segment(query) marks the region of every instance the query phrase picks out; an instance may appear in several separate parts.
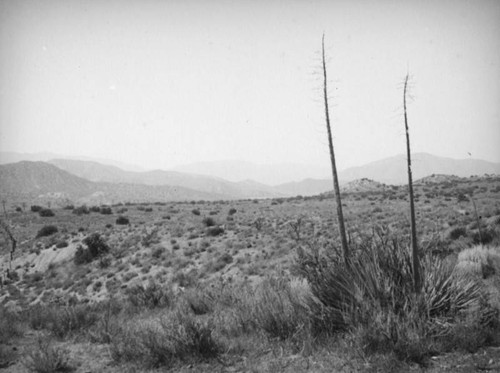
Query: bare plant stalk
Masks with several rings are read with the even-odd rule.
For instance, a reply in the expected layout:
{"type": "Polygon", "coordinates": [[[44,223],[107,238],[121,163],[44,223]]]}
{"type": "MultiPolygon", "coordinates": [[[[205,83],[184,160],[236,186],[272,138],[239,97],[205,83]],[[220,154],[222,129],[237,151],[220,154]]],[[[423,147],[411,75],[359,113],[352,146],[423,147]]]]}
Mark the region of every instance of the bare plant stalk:
{"type": "Polygon", "coordinates": [[[470,199],[473,205],[475,216],[477,224],[480,241],[481,246],[483,246],[483,239],[480,221],[479,215],[478,214],[476,205],[471,193],[469,196],[470,199]]]}
{"type": "Polygon", "coordinates": [[[335,158],[329,114],[329,112],[327,82],[327,74],[325,56],[324,39],[324,35],[323,33],[322,42],[322,62],[324,83],[323,88],[325,111],[326,124],[327,128],[329,143],[329,147],[332,170],[334,191],[336,203],[339,231],[345,262],[347,263],[350,256],[344,221],[341,201],[339,184],[335,158]]]}
{"type": "Polygon", "coordinates": [[[421,287],[421,276],[419,254],[417,239],[415,213],[414,198],[412,180],[411,157],[410,147],[409,130],[407,115],[406,99],[409,74],[407,73],[404,84],[404,95],[403,99],[404,103],[404,116],[406,137],[407,157],[408,181],[409,190],[410,208],[411,235],[412,255],[413,278],[414,282],[414,290],[416,294],[420,293],[421,287]]]}

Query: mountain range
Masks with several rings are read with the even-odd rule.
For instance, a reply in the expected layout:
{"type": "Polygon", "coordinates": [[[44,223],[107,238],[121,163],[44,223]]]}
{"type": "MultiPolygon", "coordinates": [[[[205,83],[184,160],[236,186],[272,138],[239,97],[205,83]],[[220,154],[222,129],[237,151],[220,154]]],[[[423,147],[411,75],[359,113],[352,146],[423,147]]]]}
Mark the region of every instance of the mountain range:
{"type": "MultiPolygon", "coordinates": [[[[287,182],[272,186],[248,178],[242,179],[246,175],[244,171],[249,168],[249,173],[259,179],[273,170],[277,173],[280,165],[264,167],[263,173],[259,175],[259,166],[247,162],[241,163],[238,173],[233,173],[231,178],[239,181],[229,181],[218,176],[227,162],[219,164],[212,162],[205,171],[216,170],[214,175],[206,175],[169,170],[137,171],[125,170],[115,165],[99,163],[95,161],[57,158],[42,162],[24,161],[0,165],[0,196],[13,202],[55,200],[65,204],[69,201],[81,203],[148,202],[161,201],[271,198],[301,195],[306,196],[320,194],[332,190],[332,180],[327,178],[308,178],[287,182]]],[[[372,180],[385,184],[402,184],[406,182],[406,156],[399,155],[370,163],[364,166],[351,168],[338,172],[342,188],[361,190],[367,186],[373,187],[372,180]],[[365,179],[370,179],[368,185],[365,179]]],[[[488,174],[500,174],[500,164],[474,159],[461,160],[439,157],[424,153],[417,153],[412,156],[413,164],[413,179],[417,180],[433,174],[455,175],[459,177],[488,174]]],[[[23,158],[17,153],[9,154],[0,153],[0,160],[23,158]]],[[[288,164],[277,180],[287,180],[282,176],[289,174],[288,181],[291,177],[288,164]]],[[[235,161],[228,169],[228,175],[239,163],[235,161]]]]}
{"type": "Polygon", "coordinates": [[[228,199],[267,198],[281,196],[285,196],[270,187],[253,181],[245,180],[238,182],[232,182],[216,177],[185,173],[173,171],[156,170],[139,172],[125,171],[115,166],[105,165],[95,162],[61,159],[55,159],[48,162],[59,168],[82,178],[95,182],[120,183],[134,184],[154,186],[161,186],[166,185],[177,186],[199,191],[228,199]]]}
{"type": "Polygon", "coordinates": [[[164,185],[159,186],[149,185],[117,183],[93,182],[72,174],[46,162],[38,162],[22,161],[14,164],[0,165],[0,193],[2,200],[6,200],[11,204],[20,204],[24,202],[43,204],[50,202],[62,206],[75,203],[96,205],[101,204],[111,204],[119,202],[142,202],[223,199],[228,196],[208,193],[178,186],[164,185]]]}

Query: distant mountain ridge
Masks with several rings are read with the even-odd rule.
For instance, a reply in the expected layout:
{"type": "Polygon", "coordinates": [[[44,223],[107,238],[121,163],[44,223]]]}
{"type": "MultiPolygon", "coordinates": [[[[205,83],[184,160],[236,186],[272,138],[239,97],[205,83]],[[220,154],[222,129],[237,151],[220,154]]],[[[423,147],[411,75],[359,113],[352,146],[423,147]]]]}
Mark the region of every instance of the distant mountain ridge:
{"type": "Polygon", "coordinates": [[[312,165],[293,163],[284,163],[263,165],[245,161],[225,160],[227,161],[199,162],[175,167],[171,170],[182,172],[217,177],[227,180],[238,182],[244,180],[253,180],[259,183],[271,186],[275,186],[292,181],[296,181],[308,178],[315,178],[320,179],[328,176],[330,172],[328,168],[312,165]]]}
{"type": "Polygon", "coordinates": [[[166,185],[158,186],[121,183],[114,183],[94,182],[78,177],[51,164],[43,162],[22,161],[14,164],[0,165],[0,194],[2,198],[12,204],[25,202],[36,203],[43,203],[49,201],[59,205],[64,205],[70,203],[107,204],[121,202],[148,202],[194,200],[216,200],[229,198],[225,195],[213,193],[206,193],[178,186],[170,186],[166,185]]]}
{"type": "Polygon", "coordinates": [[[214,177],[170,171],[158,170],[139,172],[124,171],[117,167],[102,164],[94,162],[76,160],[56,159],[48,162],[58,167],[77,176],[96,182],[121,183],[156,186],[161,186],[165,185],[182,187],[206,193],[221,195],[228,199],[267,198],[284,196],[272,188],[268,186],[254,182],[245,181],[237,183],[214,177]]]}
{"type": "MultiPolygon", "coordinates": [[[[115,166],[92,161],[68,159],[52,159],[50,164],[60,170],[64,170],[72,176],[78,177],[78,180],[68,180],[45,165],[29,166],[23,162],[12,170],[12,165],[1,166],[4,173],[0,175],[0,193],[5,194],[6,189],[14,193],[23,193],[28,189],[30,194],[56,193],[55,197],[66,195],[81,199],[85,196],[95,199],[99,196],[110,199],[137,201],[145,195],[149,201],[154,196],[160,201],[166,200],[275,198],[300,195],[307,196],[316,195],[331,191],[333,184],[331,178],[305,178],[300,181],[294,181],[272,186],[253,180],[242,172],[244,167],[239,172],[241,177],[246,176],[237,182],[225,180],[219,177],[184,173],[186,172],[157,170],[137,172],[124,170],[115,166]],[[40,168],[36,173],[29,168],[40,168]]],[[[412,154],[412,169],[414,182],[433,182],[445,178],[489,174],[500,174],[500,163],[496,163],[472,159],[459,160],[435,156],[424,153],[412,154]]],[[[373,186],[371,181],[389,185],[407,183],[406,158],[403,154],[369,163],[363,166],[350,168],[339,172],[341,188],[349,188],[349,183],[355,180],[370,179],[370,185],[363,185],[362,181],[355,183],[357,189],[373,186]]],[[[280,167],[275,165],[267,169],[276,171],[280,167]]],[[[236,167],[240,162],[232,162],[232,168],[236,167]]],[[[252,167],[261,167],[247,162],[252,167]]]]}
{"type": "MultiPolygon", "coordinates": [[[[495,174],[500,174],[500,163],[495,163],[482,160],[472,159],[455,159],[435,156],[427,153],[416,153],[412,155],[412,171],[413,181],[434,174],[454,175],[460,177],[467,177],[472,175],[495,174]]],[[[404,184],[408,181],[406,159],[406,155],[399,155],[392,157],[383,159],[358,167],[353,167],[339,172],[339,177],[342,183],[362,178],[366,178],[378,181],[387,184],[404,184]]]]}
{"type": "MultiPolygon", "coordinates": [[[[474,159],[457,160],[451,158],[439,157],[425,153],[416,153],[412,155],[412,172],[413,180],[417,180],[422,179],[431,175],[444,175],[462,177],[468,177],[473,175],[496,174],[500,174],[500,163],[496,163],[474,159]]],[[[382,159],[362,166],[349,168],[339,172],[339,181],[341,186],[356,180],[367,179],[389,185],[398,185],[408,183],[406,155],[398,155],[393,157],[382,159]]],[[[333,190],[333,183],[331,178],[327,179],[307,179],[297,182],[290,182],[279,185],[275,188],[284,193],[291,193],[305,196],[319,194],[333,190]]]]}
{"type": "Polygon", "coordinates": [[[64,156],[60,154],[52,153],[48,152],[30,153],[8,152],[4,152],[0,151],[0,164],[16,163],[22,161],[43,162],[47,162],[53,159],[60,159],[75,160],[90,161],[113,166],[118,167],[123,170],[132,171],[144,171],[144,169],[139,166],[113,160],[92,157],[80,156],[64,156]]]}

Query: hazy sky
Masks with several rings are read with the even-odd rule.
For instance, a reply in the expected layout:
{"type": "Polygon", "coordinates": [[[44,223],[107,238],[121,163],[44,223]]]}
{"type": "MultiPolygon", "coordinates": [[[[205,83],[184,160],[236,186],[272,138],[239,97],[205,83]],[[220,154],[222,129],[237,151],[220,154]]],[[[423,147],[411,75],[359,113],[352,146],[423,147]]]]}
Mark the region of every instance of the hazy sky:
{"type": "Polygon", "coordinates": [[[500,0],[406,1],[220,1],[198,0],[42,1],[0,0],[0,149],[4,151],[49,152],[114,159],[151,168],[210,160],[237,159],[265,163],[297,162],[327,166],[329,161],[321,93],[320,56],[322,32],[326,35],[332,125],[338,165],[341,169],[405,152],[402,112],[402,81],[409,68],[412,78],[409,118],[413,151],[457,158],[471,157],[500,162],[500,0]]]}

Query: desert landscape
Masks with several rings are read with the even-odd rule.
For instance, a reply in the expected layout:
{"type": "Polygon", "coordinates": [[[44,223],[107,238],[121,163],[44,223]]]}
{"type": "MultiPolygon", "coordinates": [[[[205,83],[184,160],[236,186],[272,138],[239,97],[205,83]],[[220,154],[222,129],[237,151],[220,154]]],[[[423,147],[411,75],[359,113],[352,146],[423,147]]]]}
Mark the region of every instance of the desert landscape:
{"type": "Polygon", "coordinates": [[[341,253],[333,194],[329,192],[315,195],[258,199],[167,201],[97,205],[63,204],[62,191],[23,203],[19,201],[44,183],[32,178],[33,172],[22,162],[3,166],[22,168],[10,178],[2,173],[3,186],[24,180],[8,194],[15,204],[5,199],[3,222],[17,242],[11,263],[9,252],[13,246],[5,229],[2,236],[0,265],[4,274],[1,292],[1,369],[11,372],[49,372],[53,371],[98,372],[194,371],[303,372],[400,371],[463,372],[500,369],[499,359],[500,261],[500,175],[460,177],[436,173],[414,181],[418,233],[424,277],[424,288],[418,312],[407,303],[396,306],[408,308],[403,314],[383,299],[398,301],[394,280],[398,279],[399,292],[410,288],[408,190],[406,185],[388,185],[365,178],[342,184],[341,195],[350,247],[363,268],[373,270],[369,289],[365,275],[345,274],[352,281],[362,281],[352,288],[343,283],[341,253]],[[334,300],[347,290],[340,308],[334,300]],[[349,310],[357,301],[367,309],[349,310]]]}
{"type": "Polygon", "coordinates": [[[237,0],[105,0],[0,0],[0,323],[0,373],[157,373],[161,372],[280,373],[428,372],[433,373],[500,372],[500,21],[499,0],[372,0],[237,0]]]}

